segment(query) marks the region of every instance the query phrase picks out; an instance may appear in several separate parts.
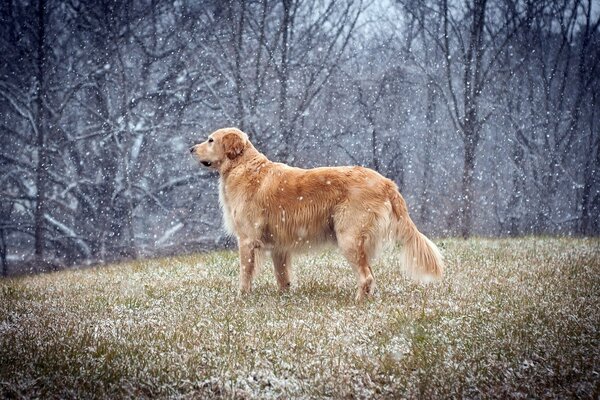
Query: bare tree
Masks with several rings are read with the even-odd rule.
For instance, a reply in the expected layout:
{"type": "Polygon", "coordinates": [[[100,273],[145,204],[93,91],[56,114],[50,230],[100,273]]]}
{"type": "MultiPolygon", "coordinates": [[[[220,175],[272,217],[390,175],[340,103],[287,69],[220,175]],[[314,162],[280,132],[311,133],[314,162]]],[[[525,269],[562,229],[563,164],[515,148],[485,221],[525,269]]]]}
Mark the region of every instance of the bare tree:
{"type": "MultiPolygon", "coordinates": [[[[450,99],[450,115],[457,131],[462,137],[464,148],[462,185],[462,209],[461,234],[465,237],[469,236],[471,230],[473,207],[473,180],[477,147],[481,138],[481,130],[485,118],[481,116],[479,100],[485,83],[482,63],[485,50],[484,43],[484,32],[486,13],[486,0],[474,0],[469,11],[470,16],[468,36],[465,41],[460,31],[454,31],[459,37],[458,43],[466,43],[460,46],[460,59],[463,77],[461,90],[462,94],[462,108],[459,104],[456,85],[452,70],[453,56],[450,44],[451,29],[450,31],[451,17],[447,0],[443,0],[442,7],[444,40],[443,45],[444,55],[446,62],[446,84],[450,99]]],[[[452,21],[453,26],[458,21],[452,21]]]]}
{"type": "Polygon", "coordinates": [[[46,204],[47,178],[47,171],[49,167],[49,159],[47,155],[47,126],[46,108],[43,101],[48,101],[46,94],[46,84],[45,79],[48,72],[46,67],[46,30],[45,26],[46,14],[46,4],[45,0],[38,0],[37,19],[37,47],[36,68],[37,88],[38,92],[36,97],[35,118],[34,128],[36,135],[37,158],[36,175],[36,204],[34,222],[35,230],[34,234],[35,246],[35,256],[41,261],[44,256],[44,219],[46,204]]]}
{"type": "Polygon", "coordinates": [[[597,184],[597,177],[594,167],[598,144],[598,136],[594,126],[597,120],[594,92],[598,85],[598,73],[600,54],[592,43],[598,43],[598,26],[600,19],[592,20],[592,2],[575,0],[537,6],[532,4],[526,9],[527,23],[519,32],[512,46],[517,57],[505,56],[498,100],[505,108],[504,117],[514,139],[511,150],[514,167],[511,201],[508,205],[511,223],[510,232],[530,232],[561,231],[576,221],[589,225],[588,210],[593,207],[592,193],[597,184]],[[565,194],[560,189],[567,186],[578,190],[571,191],[569,203],[565,204],[565,194]],[[536,212],[529,210],[522,204],[526,199],[536,212]]]}
{"type": "Polygon", "coordinates": [[[461,195],[461,233],[464,238],[471,234],[474,205],[474,174],[478,147],[482,138],[484,126],[493,113],[491,109],[482,109],[482,97],[486,88],[494,83],[498,60],[505,50],[508,43],[522,24],[522,17],[520,13],[512,14],[502,12],[502,3],[490,5],[486,0],[474,0],[466,5],[465,9],[453,10],[446,0],[442,0],[440,7],[443,37],[439,44],[443,52],[445,71],[444,91],[449,115],[453,125],[463,142],[463,165],[461,195]],[[495,18],[488,18],[488,14],[492,11],[492,7],[496,7],[495,18]]]}
{"type": "Polygon", "coordinates": [[[222,112],[227,119],[257,134],[258,142],[269,142],[276,146],[279,159],[290,161],[300,138],[299,129],[306,121],[304,117],[334,72],[339,69],[358,18],[363,10],[362,3],[351,0],[342,2],[328,1],[322,4],[315,4],[292,0],[264,0],[251,4],[246,2],[228,3],[222,13],[215,13],[208,9],[203,16],[204,22],[218,27],[209,38],[212,47],[200,42],[208,63],[212,64],[214,76],[234,84],[220,87],[211,84],[215,96],[222,104],[224,99],[235,99],[220,105],[222,112]]]}
{"type": "Polygon", "coordinates": [[[63,239],[69,240],[68,235],[51,215],[54,211],[53,185],[66,185],[64,178],[56,174],[53,167],[55,158],[60,151],[56,146],[55,137],[59,130],[59,121],[63,114],[64,106],[80,87],[77,82],[57,85],[58,76],[68,68],[70,57],[66,57],[47,41],[50,34],[58,41],[65,41],[67,36],[64,26],[55,23],[65,16],[60,8],[50,12],[55,4],[40,0],[30,4],[15,2],[6,3],[1,11],[8,21],[2,45],[8,56],[0,77],[0,101],[3,101],[5,118],[2,128],[8,139],[2,157],[6,163],[5,192],[1,193],[2,201],[7,203],[9,210],[15,210],[10,204],[19,208],[21,216],[9,211],[12,223],[4,224],[4,235],[12,233],[31,235],[34,241],[33,252],[39,263],[48,262],[47,245],[52,241],[52,248],[63,239]],[[57,63],[57,57],[62,57],[61,63],[57,63]]]}

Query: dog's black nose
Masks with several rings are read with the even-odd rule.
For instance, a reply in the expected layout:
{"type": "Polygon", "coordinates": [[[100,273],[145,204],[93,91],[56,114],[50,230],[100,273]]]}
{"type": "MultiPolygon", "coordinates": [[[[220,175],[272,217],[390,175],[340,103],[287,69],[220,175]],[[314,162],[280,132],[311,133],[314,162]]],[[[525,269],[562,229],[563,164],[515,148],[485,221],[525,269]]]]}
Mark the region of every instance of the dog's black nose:
{"type": "Polygon", "coordinates": [[[195,146],[193,146],[189,149],[191,154],[192,152],[193,154],[195,147],[195,146]]]}

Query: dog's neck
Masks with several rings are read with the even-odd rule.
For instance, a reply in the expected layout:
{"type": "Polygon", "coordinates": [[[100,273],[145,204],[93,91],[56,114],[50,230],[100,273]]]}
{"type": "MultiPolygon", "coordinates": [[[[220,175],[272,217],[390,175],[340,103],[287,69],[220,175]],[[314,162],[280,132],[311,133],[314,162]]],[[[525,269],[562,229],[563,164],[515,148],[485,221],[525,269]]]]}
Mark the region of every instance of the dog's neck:
{"type": "Polygon", "coordinates": [[[219,172],[221,180],[226,181],[229,176],[240,167],[250,168],[255,167],[270,161],[249,142],[242,154],[235,158],[230,160],[223,164],[219,172]]]}

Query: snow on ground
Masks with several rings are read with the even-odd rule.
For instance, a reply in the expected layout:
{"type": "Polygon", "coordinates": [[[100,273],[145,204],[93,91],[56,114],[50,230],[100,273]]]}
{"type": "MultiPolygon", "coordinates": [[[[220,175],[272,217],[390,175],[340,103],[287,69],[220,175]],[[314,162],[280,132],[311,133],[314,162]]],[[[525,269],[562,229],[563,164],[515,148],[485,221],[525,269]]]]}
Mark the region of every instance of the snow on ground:
{"type": "Polygon", "coordinates": [[[338,252],[332,251],[296,258],[294,288],[290,293],[278,294],[270,265],[266,265],[256,280],[253,294],[240,298],[237,294],[237,254],[228,251],[129,263],[9,279],[0,281],[0,397],[185,397],[284,398],[331,397],[335,398],[432,397],[591,397],[598,386],[600,365],[597,303],[599,299],[600,247],[599,239],[571,239],[530,238],[518,240],[445,240],[440,243],[448,265],[445,280],[425,287],[402,276],[397,251],[388,252],[374,268],[377,285],[376,298],[363,304],[354,303],[355,277],[338,252]]]}

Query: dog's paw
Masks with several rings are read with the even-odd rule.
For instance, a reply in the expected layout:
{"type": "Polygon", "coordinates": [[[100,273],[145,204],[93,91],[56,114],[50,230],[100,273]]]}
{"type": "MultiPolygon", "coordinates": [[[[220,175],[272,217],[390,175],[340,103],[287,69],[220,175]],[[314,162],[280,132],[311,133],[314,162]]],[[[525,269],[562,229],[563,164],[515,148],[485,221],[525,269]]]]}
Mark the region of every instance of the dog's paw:
{"type": "Polygon", "coordinates": [[[250,294],[252,290],[250,286],[247,286],[243,285],[239,287],[238,292],[238,296],[242,297],[250,294]]]}
{"type": "Polygon", "coordinates": [[[375,284],[374,280],[372,276],[368,276],[362,283],[360,283],[356,294],[355,301],[359,303],[367,299],[373,299],[375,290],[375,284]]]}

